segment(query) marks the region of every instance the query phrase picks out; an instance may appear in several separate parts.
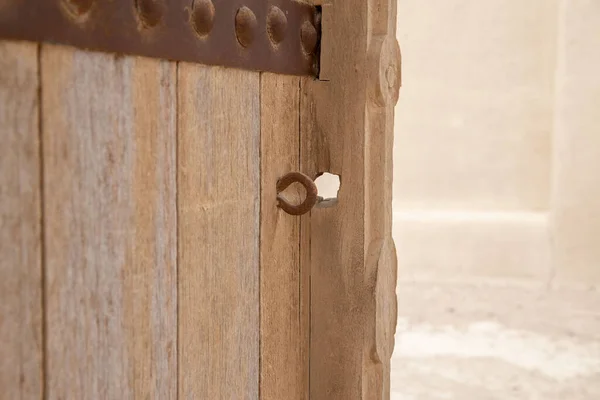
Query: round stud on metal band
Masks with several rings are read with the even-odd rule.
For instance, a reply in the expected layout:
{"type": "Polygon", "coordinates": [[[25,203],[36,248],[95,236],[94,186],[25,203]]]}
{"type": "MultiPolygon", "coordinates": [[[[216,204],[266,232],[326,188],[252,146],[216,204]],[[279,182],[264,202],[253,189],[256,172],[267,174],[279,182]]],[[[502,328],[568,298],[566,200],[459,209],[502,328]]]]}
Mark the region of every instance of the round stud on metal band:
{"type": "Polygon", "coordinates": [[[271,8],[267,17],[267,31],[271,42],[275,45],[279,44],[285,37],[288,23],[287,18],[281,9],[275,6],[271,7],[271,8]]]}
{"type": "Polygon", "coordinates": [[[242,6],[237,12],[235,18],[235,30],[237,39],[240,44],[245,48],[250,46],[254,40],[257,27],[257,20],[255,14],[248,7],[242,6]]]}
{"type": "Polygon", "coordinates": [[[313,180],[306,175],[299,172],[292,172],[285,175],[278,180],[276,190],[277,188],[277,193],[278,207],[290,215],[302,215],[310,211],[317,202],[318,198],[317,193],[318,195],[317,187],[313,180]],[[306,197],[302,203],[298,205],[292,205],[280,194],[293,183],[299,183],[306,189],[306,197]]]}
{"type": "Polygon", "coordinates": [[[303,49],[307,55],[312,55],[316,48],[318,37],[316,29],[314,25],[309,21],[305,21],[301,28],[301,41],[303,49]]]}
{"type": "Polygon", "coordinates": [[[162,0],[136,0],[136,8],[138,12],[139,19],[145,27],[149,28],[153,27],[157,25],[161,22],[164,12],[164,6],[162,0]]]}
{"type": "Polygon", "coordinates": [[[214,24],[215,8],[213,2],[210,0],[194,0],[192,7],[192,23],[194,28],[198,35],[202,37],[208,35],[212,29],[214,24]]]}

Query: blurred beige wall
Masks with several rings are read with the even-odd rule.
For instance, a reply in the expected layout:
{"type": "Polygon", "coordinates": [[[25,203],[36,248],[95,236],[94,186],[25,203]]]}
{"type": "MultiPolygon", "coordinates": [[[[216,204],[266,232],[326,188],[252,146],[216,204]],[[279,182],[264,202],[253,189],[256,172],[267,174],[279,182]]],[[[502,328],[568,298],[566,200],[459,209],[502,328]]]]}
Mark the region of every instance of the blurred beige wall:
{"type": "Polygon", "coordinates": [[[454,279],[495,277],[545,281],[600,282],[600,0],[398,0],[398,35],[403,55],[403,85],[396,113],[394,205],[394,232],[398,250],[400,279],[454,279]]]}

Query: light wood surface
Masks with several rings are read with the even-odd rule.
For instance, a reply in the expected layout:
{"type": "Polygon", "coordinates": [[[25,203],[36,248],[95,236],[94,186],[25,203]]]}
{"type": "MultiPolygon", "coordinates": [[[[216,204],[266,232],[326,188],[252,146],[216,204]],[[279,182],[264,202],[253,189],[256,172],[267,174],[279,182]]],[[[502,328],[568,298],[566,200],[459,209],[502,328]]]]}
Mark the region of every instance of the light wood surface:
{"type": "MultiPolygon", "coordinates": [[[[302,273],[299,256],[300,218],[287,214],[277,207],[276,181],[282,176],[299,168],[299,78],[263,73],[261,77],[261,254],[260,262],[261,296],[261,400],[306,399],[308,394],[307,320],[300,311],[305,307],[301,284],[302,273]]],[[[290,201],[294,196],[296,201],[301,201],[301,193],[290,193],[290,201]]]]}
{"type": "Polygon", "coordinates": [[[323,7],[323,69],[327,81],[98,53],[48,45],[0,44],[0,134],[9,146],[0,148],[2,171],[1,182],[2,319],[0,329],[10,345],[2,345],[2,383],[12,398],[218,399],[389,400],[389,366],[396,320],[396,260],[391,234],[391,161],[393,110],[400,81],[400,57],[395,38],[395,0],[337,1],[323,7]],[[337,202],[318,205],[307,216],[289,216],[276,207],[276,179],[293,170],[315,177],[326,171],[342,177],[337,202]]]}
{"type": "Polygon", "coordinates": [[[259,383],[259,284],[260,108],[260,82],[258,73],[180,63],[178,71],[178,207],[179,235],[179,399],[257,399],[259,383]]]}
{"type": "Polygon", "coordinates": [[[86,398],[127,399],[134,398],[167,399],[176,397],[177,367],[176,304],[175,113],[175,65],[170,62],[85,52],[64,47],[44,45],[41,54],[42,76],[44,187],[45,244],[46,248],[47,395],[49,399],[86,398]]]}
{"type": "Polygon", "coordinates": [[[2,341],[0,348],[0,399],[41,399],[43,388],[42,288],[41,241],[41,206],[39,129],[38,68],[37,45],[33,44],[0,41],[0,289],[0,337],[2,341]]]}
{"type": "Polygon", "coordinates": [[[392,175],[391,152],[393,136],[393,110],[400,82],[400,57],[395,36],[395,0],[369,0],[366,5],[358,0],[348,1],[333,1],[323,8],[323,47],[330,50],[322,54],[322,63],[328,82],[303,79],[301,109],[301,170],[314,176],[326,172],[339,175],[342,180],[335,207],[313,209],[308,237],[309,248],[302,247],[302,252],[309,252],[311,272],[310,395],[314,400],[389,399],[389,367],[396,321],[395,277],[396,273],[395,251],[391,235],[391,183],[392,175]]]}

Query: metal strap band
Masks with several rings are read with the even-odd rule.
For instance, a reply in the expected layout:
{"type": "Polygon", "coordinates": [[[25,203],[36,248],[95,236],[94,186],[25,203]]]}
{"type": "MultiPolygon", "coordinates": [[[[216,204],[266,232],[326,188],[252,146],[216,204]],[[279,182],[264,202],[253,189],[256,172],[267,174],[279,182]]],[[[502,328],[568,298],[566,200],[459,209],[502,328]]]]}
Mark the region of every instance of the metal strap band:
{"type": "Polygon", "coordinates": [[[144,56],[181,61],[185,61],[294,75],[316,75],[318,70],[319,12],[314,6],[293,0],[48,0],[1,0],[0,5],[0,38],[67,44],[85,49],[144,56]]]}

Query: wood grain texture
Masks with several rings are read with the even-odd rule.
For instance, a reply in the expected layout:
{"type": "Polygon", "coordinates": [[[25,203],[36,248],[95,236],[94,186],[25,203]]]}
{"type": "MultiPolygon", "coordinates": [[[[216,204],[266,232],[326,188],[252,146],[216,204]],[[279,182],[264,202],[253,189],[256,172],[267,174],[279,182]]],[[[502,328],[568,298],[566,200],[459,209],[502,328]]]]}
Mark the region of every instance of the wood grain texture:
{"type": "Polygon", "coordinates": [[[0,147],[0,339],[0,399],[41,399],[43,390],[42,293],[40,166],[39,132],[38,68],[37,45],[33,44],[0,41],[0,147]]]}
{"type": "Polygon", "coordinates": [[[305,298],[301,282],[302,272],[299,258],[300,218],[289,215],[277,207],[276,181],[290,171],[299,171],[299,78],[263,73],[261,79],[261,240],[260,244],[261,358],[260,400],[275,400],[286,399],[295,400],[308,398],[307,322],[304,302],[305,298]]]}
{"type": "Polygon", "coordinates": [[[175,119],[176,81],[175,64],[155,60],[90,53],[59,46],[44,45],[42,49],[42,90],[45,240],[46,245],[47,365],[47,399],[85,398],[126,399],[175,399],[177,394],[176,313],[176,224],[175,119]]]}
{"type": "Polygon", "coordinates": [[[400,63],[395,34],[395,0],[335,1],[323,7],[323,47],[331,50],[322,55],[322,66],[327,73],[328,82],[303,79],[302,84],[301,123],[301,170],[314,176],[325,171],[340,175],[341,183],[336,207],[316,208],[311,212],[310,232],[303,231],[303,242],[311,244],[301,252],[309,252],[311,268],[310,396],[314,400],[389,399],[389,367],[396,321],[396,262],[391,230],[391,205],[393,121],[393,110],[400,82],[400,63]]]}
{"type": "Polygon", "coordinates": [[[259,384],[259,220],[260,180],[259,176],[260,126],[260,88],[259,73],[181,63],[178,70],[178,202],[179,224],[179,399],[257,399],[259,384]]]}

